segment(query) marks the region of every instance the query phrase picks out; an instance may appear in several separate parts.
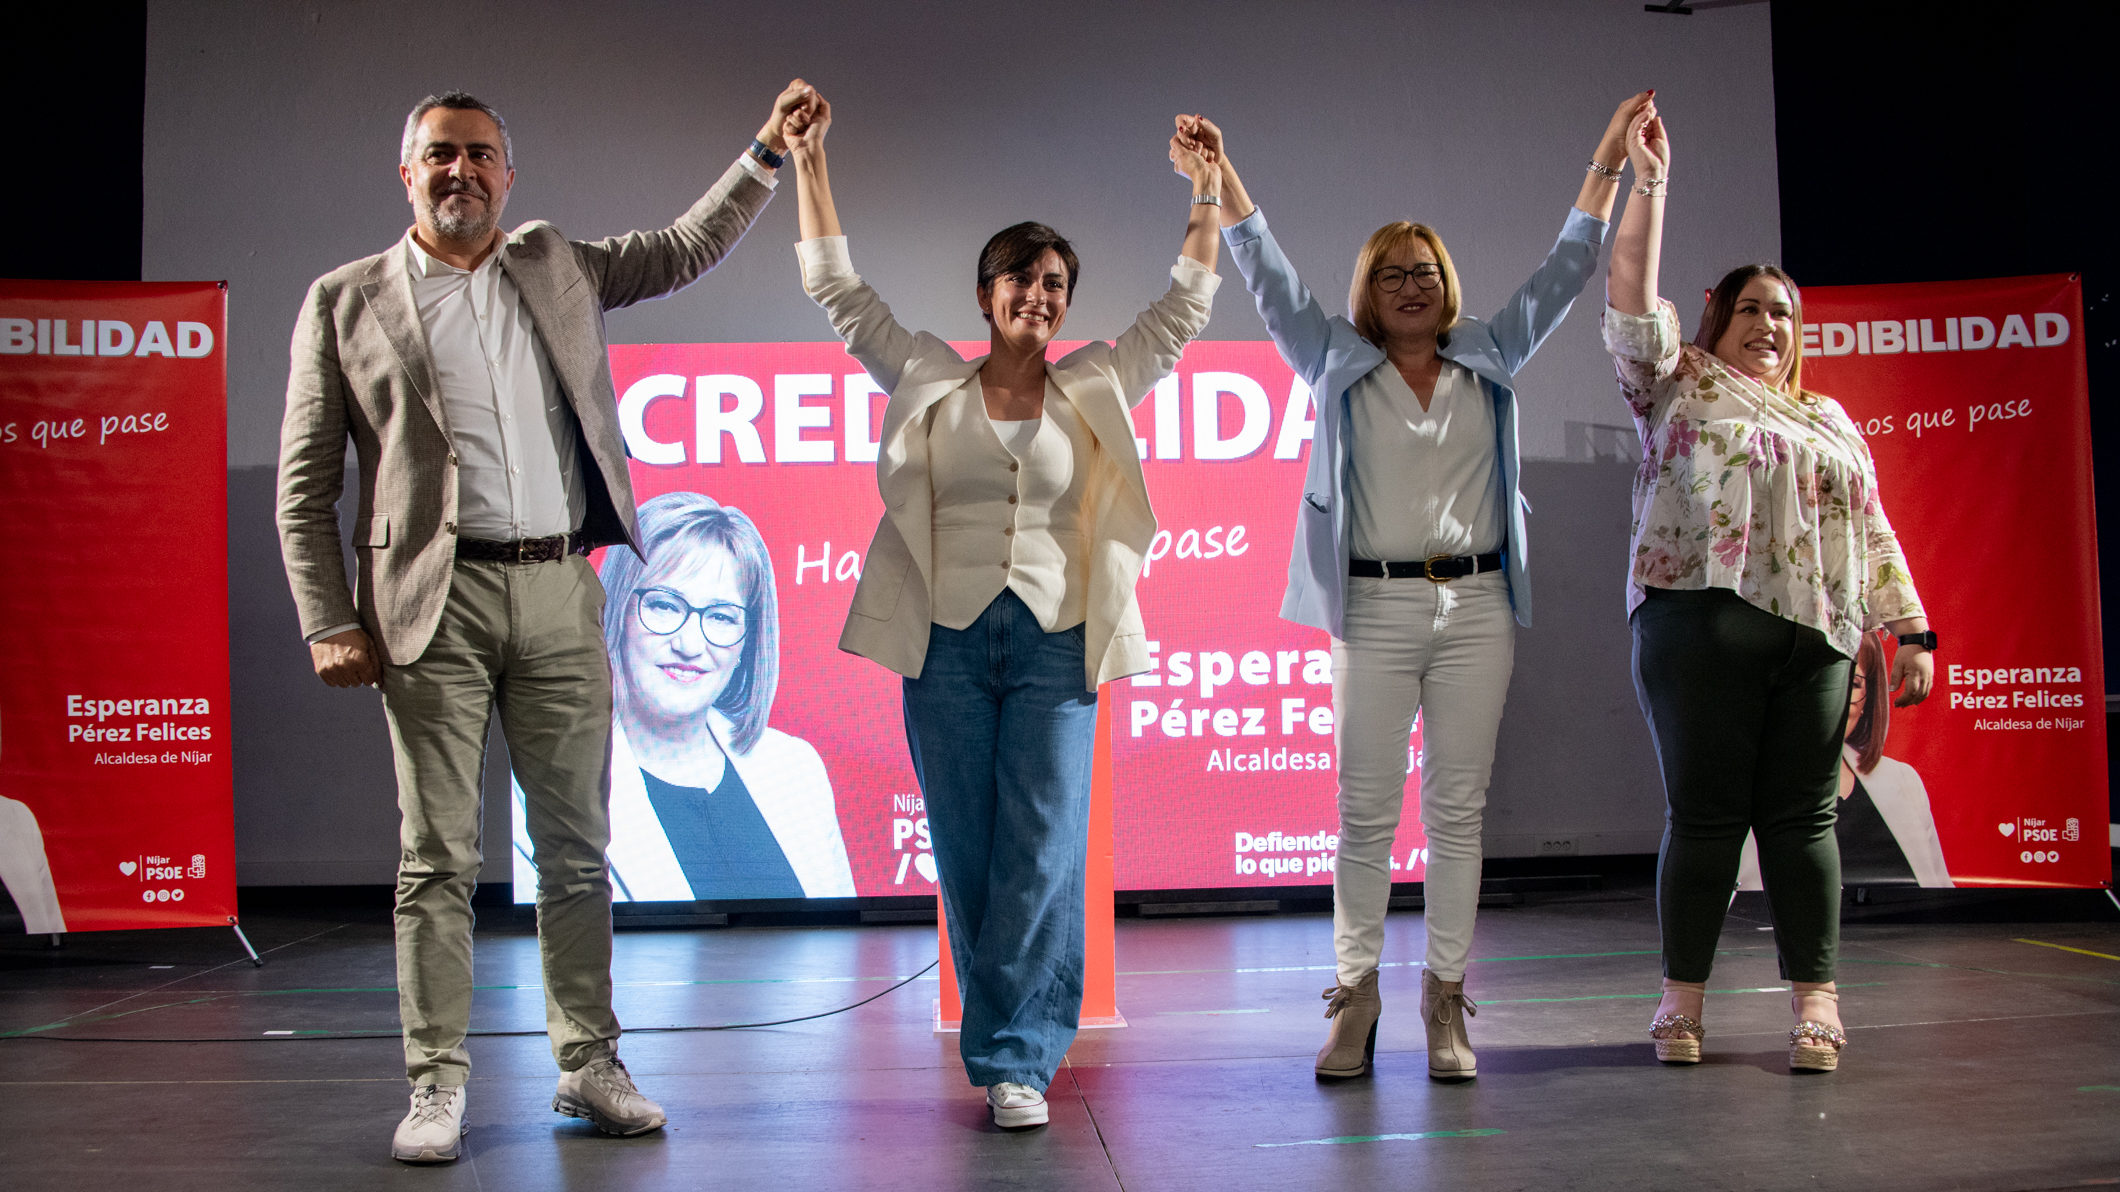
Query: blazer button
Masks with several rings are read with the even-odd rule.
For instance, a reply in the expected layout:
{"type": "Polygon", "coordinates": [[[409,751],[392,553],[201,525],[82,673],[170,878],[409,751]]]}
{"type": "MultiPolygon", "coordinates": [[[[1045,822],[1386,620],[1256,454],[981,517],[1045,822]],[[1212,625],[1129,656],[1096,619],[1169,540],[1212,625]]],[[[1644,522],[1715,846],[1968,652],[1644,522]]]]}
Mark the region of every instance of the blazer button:
{"type": "Polygon", "coordinates": [[[456,453],[450,453],[447,457],[447,463],[451,466],[457,466],[459,462],[456,453]]]}
{"type": "Polygon", "coordinates": [[[1009,471],[1016,472],[1019,470],[1020,466],[1019,462],[1013,461],[1009,464],[1009,471]]]}
{"type": "Polygon", "coordinates": [[[457,534],[457,527],[455,522],[446,522],[444,528],[445,532],[452,535],[457,534]]]}
{"type": "Polygon", "coordinates": [[[1004,527],[1003,532],[1006,535],[1013,535],[1014,531],[1014,526],[1004,527]]]}
{"type": "Polygon", "coordinates": [[[1007,498],[1007,502],[1012,505],[1018,503],[1018,499],[1017,495],[1012,493],[1007,498]]]}

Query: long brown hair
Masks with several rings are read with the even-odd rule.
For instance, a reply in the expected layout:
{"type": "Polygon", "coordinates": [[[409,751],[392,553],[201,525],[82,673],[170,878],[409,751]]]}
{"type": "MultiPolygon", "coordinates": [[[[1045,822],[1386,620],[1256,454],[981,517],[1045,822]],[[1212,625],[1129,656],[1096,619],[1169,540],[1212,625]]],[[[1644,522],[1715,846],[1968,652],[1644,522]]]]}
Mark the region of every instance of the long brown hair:
{"type": "Polygon", "coordinates": [[[1372,233],[1359,252],[1350,284],[1348,306],[1350,319],[1364,339],[1381,348],[1384,344],[1370,277],[1380,261],[1401,247],[1417,239],[1427,245],[1434,254],[1442,274],[1442,311],[1437,341],[1444,342],[1461,313],[1461,290],[1458,276],[1450,255],[1437,232],[1427,225],[1401,220],[1383,226],[1372,233]]]}
{"type": "Polygon", "coordinates": [[[1737,267],[1726,274],[1710,293],[1693,344],[1711,355],[1733,319],[1735,304],[1746,285],[1756,277],[1767,276],[1778,281],[1786,288],[1792,307],[1791,318],[1797,333],[1781,384],[1782,388],[1792,396],[1801,396],[1800,374],[1802,365],[1801,332],[1803,324],[1801,294],[1795,282],[1784,270],[1772,264],[1756,263],[1737,267]]]}
{"type": "Polygon", "coordinates": [[[1883,649],[1877,633],[1866,633],[1854,662],[1854,669],[1864,683],[1865,701],[1863,710],[1846,734],[1845,743],[1857,752],[1856,769],[1858,774],[1867,774],[1875,768],[1882,755],[1889,727],[1891,696],[1883,649]]]}

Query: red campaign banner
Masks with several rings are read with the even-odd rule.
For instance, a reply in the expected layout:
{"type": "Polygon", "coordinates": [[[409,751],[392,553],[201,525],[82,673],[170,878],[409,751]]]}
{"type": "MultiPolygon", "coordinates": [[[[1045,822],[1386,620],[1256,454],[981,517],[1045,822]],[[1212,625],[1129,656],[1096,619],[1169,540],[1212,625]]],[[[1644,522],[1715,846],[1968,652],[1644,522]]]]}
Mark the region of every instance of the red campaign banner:
{"type": "MultiPolygon", "coordinates": [[[[1804,387],[1835,397],[1863,430],[1875,459],[1884,502],[1939,641],[1934,692],[1922,706],[1893,710],[1872,793],[1904,792],[1916,811],[1924,795],[1944,869],[1956,885],[2097,887],[2111,885],[2106,727],[2088,402],[2080,281],[2071,275],[1955,282],[1808,288],[1804,293],[1804,387]]],[[[1903,849],[1918,849],[1901,821],[1893,824],[1903,849]]]]}
{"type": "Polygon", "coordinates": [[[0,281],[0,550],[8,560],[0,578],[0,874],[31,932],[225,925],[235,914],[227,600],[225,291],[219,283],[109,283],[0,281]]]}
{"type": "MultiPolygon", "coordinates": [[[[1286,623],[1277,616],[1310,434],[1309,396],[1266,342],[1197,342],[1133,415],[1160,527],[1138,590],[1157,669],[1103,690],[1113,733],[1115,886],[1130,889],[1325,883],[1336,841],[1329,648],[1325,634],[1286,623]]],[[[836,647],[880,508],[872,462],[886,398],[836,341],[818,344],[614,345],[611,356],[637,500],[645,506],[668,493],[700,493],[747,515],[770,558],[778,615],[779,682],[765,734],[748,759],[723,746],[792,861],[820,806],[835,816],[844,845],[844,885],[833,886],[834,864],[816,865],[817,888],[864,896],[930,894],[936,889],[925,814],[905,745],[898,676],[836,647]],[[774,813],[761,789],[759,754],[776,753],[783,772],[805,772],[813,750],[825,776],[778,784],[813,811],[774,813]]],[[[621,896],[649,900],[691,896],[671,863],[670,826],[647,814],[615,762],[612,863],[621,896]]],[[[1395,853],[1417,881],[1420,837],[1411,782],[1406,827],[1395,853]]],[[[519,901],[535,897],[527,837],[518,828],[514,882],[519,901]]],[[[636,586],[656,586],[672,566],[652,558],[636,586]]],[[[701,748],[715,748],[714,733],[702,722],[701,748]]],[[[609,591],[613,605],[635,594],[609,591]]]]}

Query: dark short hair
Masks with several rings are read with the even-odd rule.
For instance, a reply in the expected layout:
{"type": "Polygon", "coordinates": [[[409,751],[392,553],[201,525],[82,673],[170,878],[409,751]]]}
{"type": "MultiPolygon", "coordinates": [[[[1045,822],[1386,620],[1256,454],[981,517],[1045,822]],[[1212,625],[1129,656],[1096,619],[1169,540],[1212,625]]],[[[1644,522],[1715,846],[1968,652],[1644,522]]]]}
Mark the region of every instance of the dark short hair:
{"type": "Polygon", "coordinates": [[[493,120],[500,132],[506,168],[513,169],[512,143],[505,121],[496,109],[461,90],[452,90],[434,95],[429,95],[414,106],[407,118],[401,138],[401,165],[411,166],[420,122],[429,111],[440,108],[481,112],[493,120]]]}
{"type": "Polygon", "coordinates": [[[1079,276],[1079,261],[1068,240],[1046,224],[1026,221],[1004,229],[989,239],[979,256],[977,271],[977,286],[981,292],[987,291],[996,279],[1007,273],[1032,269],[1048,249],[1058,253],[1067,271],[1067,294],[1071,302],[1079,276]]]}
{"type": "Polygon", "coordinates": [[[639,534],[646,559],[618,546],[605,551],[599,577],[607,595],[602,627],[615,678],[622,672],[617,663],[624,637],[634,630],[635,590],[651,570],[675,565],[713,546],[727,551],[735,563],[749,627],[736,670],[714,706],[730,718],[733,728],[731,748],[746,755],[765,732],[777,687],[779,665],[777,591],[770,555],[755,524],[739,509],[723,506],[706,494],[674,491],[650,499],[638,508],[639,534]]]}
{"type": "MultiPolygon", "coordinates": [[[[1802,327],[1802,307],[1800,291],[1792,278],[1777,265],[1756,263],[1737,267],[1726,274],[1709,294],[1700,325],[1694,340],[1695,346],[1712,356],[1719,341],[1732,320],[1736,304],[1746,285],[1759,276],[1767,276],[1779,281],[1789,293],[1792,310],[1792,320],[1799,332],[1802,327]]],[[[1800,348],[1791,355],[1782,386],[1792,397],[1801,393],[1800,376],[1803,356],[1800,348]]]]}
{"type": "Polygon", "coordinates": [[[1866,633],[1854,661],[1854,668],[1864,682],[1866,696],[1864,710],[1846,733],[1845,744],[1857,752],[1857,774],[1867,774],[1875,768],[1882,755],[1889,729],[1891,702],[1888,672],[1881,643],[1876,633],[1866,633]]]}

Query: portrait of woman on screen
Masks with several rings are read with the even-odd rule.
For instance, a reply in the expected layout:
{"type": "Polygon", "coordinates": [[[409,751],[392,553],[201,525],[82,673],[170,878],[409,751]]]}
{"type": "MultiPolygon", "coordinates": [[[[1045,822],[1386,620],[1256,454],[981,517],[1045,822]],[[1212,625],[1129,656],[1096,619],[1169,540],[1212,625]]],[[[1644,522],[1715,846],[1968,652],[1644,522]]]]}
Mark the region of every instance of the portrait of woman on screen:
{"type": "MultiPolygon", "coordinates": [[[[855,891],[829,776],[813,746],[768,724],[780,676],[778,602],[771,558],[751,518],[700,493],[673,492],[647,500],[638,511],[645,561],[621,547],[606,551],[599,572],[606,595],[603,627],[613,686],[610,867],[616,901],[655,901],[851,897],[855,891]]],[[[518,853],[528,853],[528,836],[518,824],[518,853]]]]}

